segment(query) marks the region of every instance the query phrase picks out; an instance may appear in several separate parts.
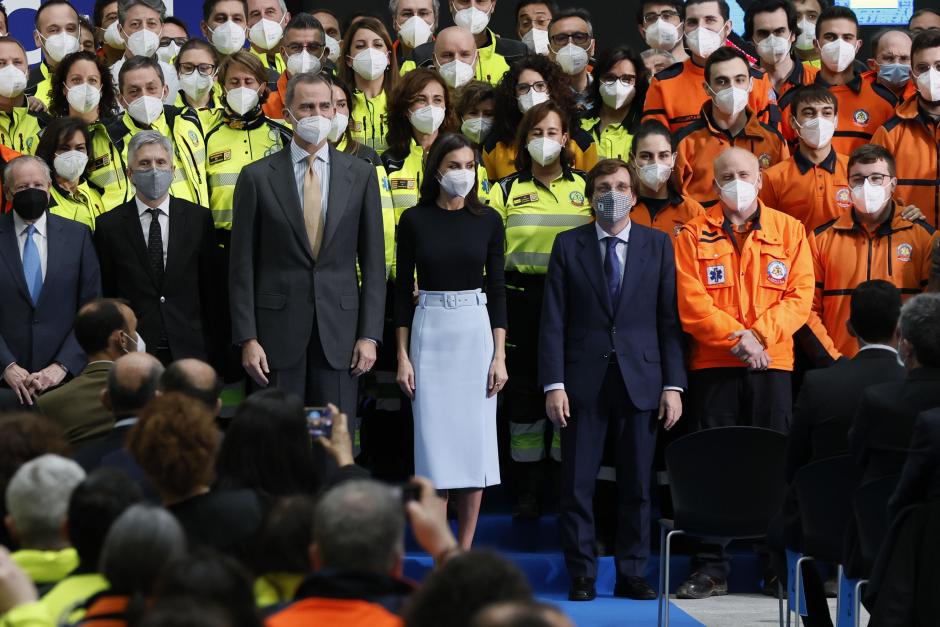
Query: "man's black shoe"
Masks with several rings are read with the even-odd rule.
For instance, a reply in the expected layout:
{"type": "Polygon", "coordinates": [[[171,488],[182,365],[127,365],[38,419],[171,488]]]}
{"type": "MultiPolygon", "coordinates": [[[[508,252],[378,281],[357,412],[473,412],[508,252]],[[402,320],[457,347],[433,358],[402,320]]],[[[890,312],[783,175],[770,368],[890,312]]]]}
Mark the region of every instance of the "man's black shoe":
{"type": "Polygon", "coordinates": [[[527,493],[519,496],[514,505],[513,510],[513,517],[520,520],[534,520],[539,518],[540,514],[540,510],[538,501],[534,494],[527,493]]]}
{"type": "Polygon", "coordinates": [[[568,597],[570,601],[591,601],[596,598],[595,579],[587,577],[575,577],[572,581],[568,597]]]}
{"type": "Polygon", "coordinates": [[[628,577],[618,578],[615,584],[614,593],[615,597],[627,598],[637,600],[653,600],[657,598],[657,593],[643,578],[636,576],[626,576],[628,577]]]}
{"type": "Polygon", "coordinates": [[[716,580],[709,576],[695,571],[677,590],[676,597],[680,599],[701,599],[708,598],[712,596],[720,596],[728,594],[728,589],[727,582],[716,580]]]}

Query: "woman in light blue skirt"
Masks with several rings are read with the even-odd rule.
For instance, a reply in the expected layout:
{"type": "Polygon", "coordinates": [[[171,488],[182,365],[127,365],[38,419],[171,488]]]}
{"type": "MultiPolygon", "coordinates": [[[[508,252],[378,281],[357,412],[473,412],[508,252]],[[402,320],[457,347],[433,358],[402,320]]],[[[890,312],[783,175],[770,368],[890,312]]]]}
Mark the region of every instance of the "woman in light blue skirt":
{"type": "Polygon", "coordinates": [[[504,239],[502,219],[477,199],[476,152],[464,135],[442,134],[428,152],[419,204],[402,213],[397,234],[397,275],[395,297],[399,385],[412,400],[415,426],[415,474],[430,478],[440,491],[456,491],[459,541],[463,548],[471,547],[484,488],[500,482],[496,427],[496,395],[506,384],[505,347],[506,315],[504,278],[504,239]],[[415,273],[421,290],[414,299],[415,273]]]}

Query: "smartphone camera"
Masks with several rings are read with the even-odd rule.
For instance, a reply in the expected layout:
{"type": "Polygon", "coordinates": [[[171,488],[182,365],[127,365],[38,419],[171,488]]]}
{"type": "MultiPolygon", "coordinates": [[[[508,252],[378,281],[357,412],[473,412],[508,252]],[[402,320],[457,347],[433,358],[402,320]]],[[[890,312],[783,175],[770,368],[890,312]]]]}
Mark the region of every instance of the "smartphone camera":
{"type": "Polygon", "coordinates": [[[308,430],[312,438],[315,440],[321,437],[330,439],[332,432],[332,414],[329,408],[325,407],[306,407],[305,411],[307,422],[308,430]]]}

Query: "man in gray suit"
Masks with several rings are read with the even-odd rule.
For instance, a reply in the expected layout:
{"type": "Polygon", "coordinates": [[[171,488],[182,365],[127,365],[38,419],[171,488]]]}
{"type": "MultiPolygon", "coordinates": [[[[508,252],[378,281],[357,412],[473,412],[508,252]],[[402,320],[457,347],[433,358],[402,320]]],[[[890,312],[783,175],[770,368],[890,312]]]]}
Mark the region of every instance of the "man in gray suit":
{"type": "Polygon", "coordinates": [[[233,342],[241,346],[243,367],[258,386],[273,385],[302,396],[308,405],[334,404],[349,412],[356,406],[356,377],[372,368],[383,326],[385,277],[383,229],[376,170],[366,162],[333,149],[326,140],[335,110],[329,78],[309,73],[292,76],[285,94],[284,118],[296,129],[291,143],[282,150],[243,168],[236,184],[231,244],[230,285],[233,342]],[[357,277],[357,261],[361,274],[361,287],[357,277]]]}

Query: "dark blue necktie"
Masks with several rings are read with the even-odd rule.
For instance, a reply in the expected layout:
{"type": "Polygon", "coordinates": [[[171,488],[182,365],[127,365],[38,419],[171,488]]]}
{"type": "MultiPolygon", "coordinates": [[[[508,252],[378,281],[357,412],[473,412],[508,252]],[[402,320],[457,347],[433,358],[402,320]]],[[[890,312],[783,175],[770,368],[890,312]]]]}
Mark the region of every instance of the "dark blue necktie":
{"type": "Polygon", "coordinates": [[[604,263],[604,269],[612,307],[616,309],[619,298],[621,283],[621,264],[616,252],[616,247],[620,240],[615,237],[606,237],[606,251],[604,263]]]}

